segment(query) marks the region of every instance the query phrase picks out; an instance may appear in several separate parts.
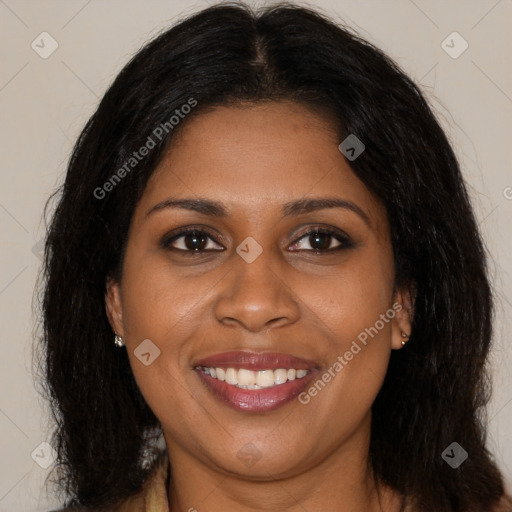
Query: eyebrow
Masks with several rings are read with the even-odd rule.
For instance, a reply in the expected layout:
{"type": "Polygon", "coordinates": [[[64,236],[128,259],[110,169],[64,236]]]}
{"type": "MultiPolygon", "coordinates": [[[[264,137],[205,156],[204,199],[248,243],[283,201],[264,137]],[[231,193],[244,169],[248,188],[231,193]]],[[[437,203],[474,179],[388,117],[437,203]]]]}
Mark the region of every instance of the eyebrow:
{"type": "MultiPolygon", "coordinates": [[[[299,215],[312,212],[323,209],[334,208],[341,208],[352,211],[364,220],[367,225],[371,227],[371,224],[368,215],[357,205],[353,202],[334,197],[322,197],[320,198],[302,199],[289,202],[284,204],[282,209],[283,217],[287,217],[299,215]]],[[[169,208],[180,208],[195,211],[201,214],[209,216],[223,218],[228,217],[228,211],[223,203],[204,198],[185,198],[179,199],[171,197],[151,207],[146,213],[146,217],[156,212],[169,208]]]]}

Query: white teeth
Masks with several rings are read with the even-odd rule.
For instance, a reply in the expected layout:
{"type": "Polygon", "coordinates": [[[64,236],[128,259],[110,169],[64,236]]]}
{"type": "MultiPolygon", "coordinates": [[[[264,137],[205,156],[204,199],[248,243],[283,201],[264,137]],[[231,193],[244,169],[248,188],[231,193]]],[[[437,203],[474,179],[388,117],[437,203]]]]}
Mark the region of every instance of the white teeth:
{"type": "Polygon", "coordinates": [[[239,369],[238,372],[238,384],[241,386],[255,385],[255,379],[254,372],[246,369],[239,369]]]}
{"type": "Polygon", "coordinates": [[[225,381],[229,384],[235,385],[238,384],[237,371],[233,368],[228,368],[225,373],[225,381]]]}
{"type": "Polygon", "coordinates": [[[258,386],[265,387],[270,387],[274,385],[275,384],[274,375],[274,371],[272,370],[265,370],[261,371],[258,371],[256,377],[256,383],[258,386]]]}
{"type": "Polygon", "coordinates": [[[281,384],[286,382],[287,378],[288,371],[285,369],[276,369],[278,370],[274,370],[274,376],[276,385],[277,384],[281,384]]]}
{"type": "Polygon", "coordinates": [[[245,369],[227,368],[226,369],[220,368],[202,367],[203,371],[208,375],[219,380],[243,389],[247,389],[251,390],[271,387],[282,384],[286,382],[302,378],[308,374],[310,370],[283,369],[254,371],[245,369]]]}

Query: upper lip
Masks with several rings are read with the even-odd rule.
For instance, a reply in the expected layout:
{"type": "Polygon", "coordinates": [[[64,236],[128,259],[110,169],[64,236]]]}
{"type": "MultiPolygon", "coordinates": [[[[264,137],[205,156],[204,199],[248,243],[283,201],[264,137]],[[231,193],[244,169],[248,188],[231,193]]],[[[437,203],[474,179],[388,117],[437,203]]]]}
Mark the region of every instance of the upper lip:
{"type": "Polygon", "coordinates": [[[232,352],[219,353],[199,360],[194,363],[194,367],[200,367],[241,368],[256,371],[270,369],[302,369],[307,370],[318,367],[318,364],[314,361],[301,358],[283,353],[269,352],[231,351],[232,352]]]}

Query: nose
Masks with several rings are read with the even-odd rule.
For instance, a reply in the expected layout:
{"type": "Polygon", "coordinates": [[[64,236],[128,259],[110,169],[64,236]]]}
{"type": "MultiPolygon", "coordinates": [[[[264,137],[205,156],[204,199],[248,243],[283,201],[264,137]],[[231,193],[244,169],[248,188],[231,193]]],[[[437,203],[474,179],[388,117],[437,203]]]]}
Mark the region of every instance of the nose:
{"type": "Polygon", "coordinates": [[[264,251],[255,261],[248,263],[240,258],[235,261],[233,269],[224,277],[218,298],[215,304],[215,315],[218,320],[227,325],[237,324],[252,332],[258,332],[272,327],[283,326],[294,323],[298,320],[300,311],[299,304],[293,292],[287,284],[282,271],[277,270],[276,266],[271,268],[270,259],[264,251]]]}

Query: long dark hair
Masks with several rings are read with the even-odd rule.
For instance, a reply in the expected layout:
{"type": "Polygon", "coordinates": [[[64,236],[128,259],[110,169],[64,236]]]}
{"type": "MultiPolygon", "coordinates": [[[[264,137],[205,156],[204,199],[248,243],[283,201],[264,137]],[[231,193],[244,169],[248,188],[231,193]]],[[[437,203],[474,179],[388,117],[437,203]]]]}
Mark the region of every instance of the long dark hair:
{"type": "Polygon", "coordinates": [[[403,350],[393,351],[385,381],[372,408],[370,463],[376,478],[412,498],[421,511],[488,511],[503,493],[502,478],[485,446],[484,409],[489,393],[485,364],[491,342],[492,300],[487,274],[485,251],[456,158],[444,134],[417,86],[380,50],[310,9],[284,4],[255,12],[242,4],[225,4],[205,9],[161,34],[138,52],[117,77],[77,140],[49,227],[45,252],[42,344],[46,396],[51,400],[55,426],[52,443],[58,454],[57,479],[69,505],[80,505],[88,509],[106,509],[140,490],[150,468],[142,462],[159,423],[142,396],[133,377],[126,352],[115,347],[104,304],[106,277],[120,278],[127,235],[134,208],[158,162],[180,128],[206,109],[222,105],[288,99],[327,113],[336,122],[340,140],[353,133],[367,146],[363,154],[350,163],[358,178],[385,204],[390,224],[396,271],[396,286],[407,286],[415,295],[414,320],[410,341],[403,350]],[[442,452],[456,441],[470,456],[455,470],[442,459],[442,452]],[[131,169],[125,166],[134,152],[147,143],[151,135],[155,147],[131,169]],[[169,119],[183,105],[196,103],[176,126],[169,119]],[[164,126],[160,138],[154,135],[155,128],[164,126]]]}

